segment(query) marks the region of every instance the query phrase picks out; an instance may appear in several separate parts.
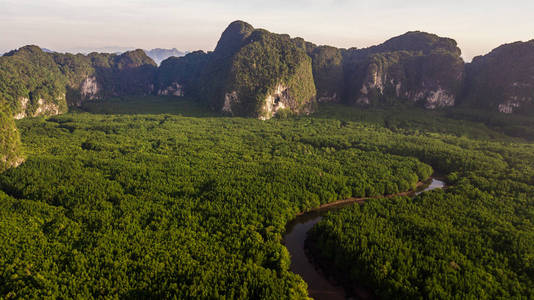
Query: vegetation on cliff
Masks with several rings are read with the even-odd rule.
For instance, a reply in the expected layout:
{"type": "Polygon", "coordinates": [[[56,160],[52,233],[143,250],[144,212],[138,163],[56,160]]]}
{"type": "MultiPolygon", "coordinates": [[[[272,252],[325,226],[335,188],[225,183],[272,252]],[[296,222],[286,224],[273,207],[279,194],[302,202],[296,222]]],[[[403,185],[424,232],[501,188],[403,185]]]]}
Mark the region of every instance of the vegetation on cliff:
{"type": "Polygon", "coordinates": [[[255,30],[250,24],[240,21],[235,21],[228,26],[222,34],[214,51],[210,54],[209,60],[202,72],[202,80],[203,84],[201,89],[200,94],[204,96],[204,100],[210,108],[216,111],[221,111],[224,105],[225,94],[229,79],[231,67],[232,58],[243,45],[246,38],[255,30]]]}
{"type": "Polygon", "coordinates": [[[0,100],[0,169],[0,173],[11,167],[19,165],[22,161],[22,154],[20,136],[13,119],[11,110],[7,104],[0,100]]]}
{"type": "Polygon", "coordinates": [[[71,54],[49,53],[42,51],[38,46],[26,46],[17,50],[11,51],[0,58],[0,98],[6,101],[14,114],[19,116],[52,115],[67,112],[67,106],[78,104],[87,98],[100,98],[112,96],[151,94],[156,70],[155,63],[141,50],[131,51],[120,55],[92,53],[86,56],[79,54],[75,55],[71,54]],[[84,91],[84,81],[94,78],[93,87],[84,91]]]}
{"type": "Polygon", "coordinates": [[[344,66],[346,91],[344,99],[350,103],[355,103],[371,105],[383,103],[391,104],[403,99],[419,103],[423,106],[430,108],[453,106],[463,84],[464,63],[460,56],[461,52],[454,40],[422,32],[409,32],[405,34],[387,41],[383,44],[365,49],[350,49],[344,53],[344,66]]]}
{"type": "Polygon", "coordinates": [[[450,38],[439,37],[437,35],[419,31],[411,31],[399,36],[391,38],[382,44],[363,49],[364,52],[369,52],[373,53],[401,51],[416,52],[421,52],[424,54],[429,54],[439,49],[440,50],[459,56],[461,55],[461,51],[458,47],[456,41],[450,38]]]}
{"type": "Polygon", "coordinates": [[[176,88],[177,83],[182,90],[182,94],[188,97],[193,97],[199,99],[203,98],[200,92],[202,88],[202,72],[203,72],[210,55],[202,51],[197,51],[188,54],[182,57],[172,57],[163,61],[158,69],[156,81],[157,94],[169,94],[164,91],[171,89],[173,92],[176,88]]]}
{"type": "Polygon", "coordinates": [[[262,30],[256,30],[247,37],[247,43],[233,56],[228,84],[224,91],[231,92],[235,91],[237,95],[236,103],[231,104],[231,110],[233,114],[243,116],[260,116],[267,113],[263,110],[268,96],[274,94],[276,89],[280,87],[286,95],[278,95],[279,99],[287,108],[296,113],[306,110],[315,100],[316,91],[313,79],[311,60],[304,51],[296,47],[287,35],[278,35],[262,30]]]}
{"type": "Polygon", "coordinates": [[[186,95],[198,98],[216,111],[223,111],[236,116],[244,116],[270,118],[280,108],[286,109],[293,113],[298,113],[309,111],[314,102],[316,93],[313,78],[311,60],[303,49],[296,46],[287,35],[279,35],[260,29],[255,29],[250,25],[241,21],[236,21],[229,25],[222,35],[214,52],[206,54],[199,52],[188,55],[182,58],[172,58],[163,62],[158,74],[158,84],[161,90],[176,83],[182,85],[186,95]],[[270,95],[274,103],[268,103],[270,95]]]}
{"type": "Polygon", "coordinates": [[[85,56],[81,54],[74,55],[70,54],[62,54],[54,53],[54,58],[67,78],[69,83],[68,88],[67,100],[70,105],[77,105],[86,100],[100,99],[114,96],[137,95],[146,95],[152,92],[157,68],[154,62],[141,50],[133,50],[119,55],[100,53],[91,53],[85,56]],[[91,82],[94,86],[88,88],[86,82],[91,82]]]}
{"type": "Polygon", "coordinates": [[[114,96],[141,95],[148,95],[152,93],[154,89],[154,84],[157,68],[155,62],[145,54],[144,50],[138,50],[126,52],[120,55],[112,56],[110,62],[111,68],[96,68],[97,74],[97,80],[100,79],[98,75],[102,75],[102,83],[111,83],[111,88],[104,90],[105,96],[111,95],[114,96]]]}
{"type": "Polygon", "coordinates": [[[317,90],[318,101],[323,102],[341,102],[344,94],[344,85],[345,81],[343,67],[343,51],[337,48],[326,46],[319,46],[317,47],[313,47],[308,53],[312,59],[312,67],[314,80],[317,90]]]}
{"type": "Polygon", "coordinates": [[[25,46],[18,50],[9,52],[0,58],[0,100],[6,101],[14,115],[20,114],[30,116],[37,114],[40,106],[51,104],[57,107],[60,112],[64,112],[68,109],[65,97],[66,89],[66,80],[51,54],[44,52],[36,46],[25,46]]]}
{"type": "Polygon", "coordinates": [[[527,42],[519,42],[503,45],[495,49],[485,56],[480,56],[473,59],[473,62],[467,65],[467,79],[465,100],[463,102],[466,106],[471,107],[481,108],[508,113],[518,111],[529,112],[533,111],[534,105],[534,40],[527,42]]]}

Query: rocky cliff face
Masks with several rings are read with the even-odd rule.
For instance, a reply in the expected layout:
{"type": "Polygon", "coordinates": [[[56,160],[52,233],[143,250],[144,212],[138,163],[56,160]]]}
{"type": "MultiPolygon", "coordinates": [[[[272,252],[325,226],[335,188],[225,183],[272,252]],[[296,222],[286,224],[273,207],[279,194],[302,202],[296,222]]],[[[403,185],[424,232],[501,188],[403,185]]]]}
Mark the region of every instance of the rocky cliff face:
{"type": "Polygon", "coordinates": [[[311,59],[302,48],[297,47],[287,35],[274,34],[262,29],[255,29],[245,22],[237,21],[229,25],[222,35],[214,51],[210,53],[196,52],[180,58],[170,58],[164,61],[158,71],[157,84],[158,94],[165,95],[171,94],[191,96],[206,102],[212,109],[234,116],[245,116],[269,119],[280,112],[297,114],[309,112],[314,104],[316,92],[312,72],[311,59]]]}
{"type": "Polygon", "coordinates": [[[18,106],[20,107],[19,111],[13,115],[14,119],[20,119],[28,117],[47,116],[57,115],[65,112],[56,103],[65,101],[65,96],[63,96],[53,102],[40,98],[35,101],[32,101],[28,98],[19,98],[19,102],[18,106]]]}
{"type": "Polygon", "coordinates": [[[66,112],[68,106],[80,106],[83,102],[113,96],[136,95],[147,95],[153,92],[153,85],[157,68],[155,64],[142,50],[130,51],[120,55],[93,53],[88,55],[76,54],[46,53],[36,46],[26,46],[0,57],[0,98],[7,101],[16,118],[45,115],[53,115],[66,112]]]}
{"type": "Polygon", "coordinates": [[[318,46],[307,44],[308,55],[312,58],[312,67],[314,80],[317,90],[317,100],[320,102],[341,102],[344,91],[343,53],[340,49],[328,46],[318,46]]]}
{"type": "Polygon", "coordinates": [[[304,50],[296,46],[292,41],[289,36],[274,34],[261,29],[255,29],[243,22],[233,22],[223,34],[215,51],[209,61],[205,74],[209,74],[210,70],[219,69],[216,76],[207,81],[221,80],[222,84],[213,86],[211,93],[217,99],[213,106],[233,115],[257,117],[261,119],[270,119],[281,111],[297,114],[306,113],[310,111],[315,101],[316,91],[313,79],[311,60],[304,50]]]}
{"type": "Polygon", "coordinates": [[[60,68],[55,62],[52,55],[44,52],[39,48],[35,46],[25,46],[18,50],[9,52],[0,58],[0,99],[5,101],[4,105],[8,106],[10,110],[16,118],[21,118],[29,116],[52,115],[63,113],[67,110],[66,95],[66,83],[60,68]]]}
{"type": "Polygon", "coordinates": [[[15,167],[19,165],[23,162],[23,157],[21,151],[20,137],[12,117],[13,113],[9,108],[8,104],[0,100],[0,132],[3,134],[0,134],[0,173],[11,167],[15,167]]]}
{"type": "Polygon", "coordinates": [[[231,115],[268,119],[280,113],[309,113],[316,102],[342,102],[358,105],[387,105],[408,102],[430,109],[453,106],[459,104],[509,113],[534,110],[534,41],[504,45],[466,65],[460,57],[461,52],[454,40],[422,32],[409,32],[378,45],[364,49],[339,49],[327,46],[318,46],[301,39],[257,29],[244,22],[237,21],[230,24],[223,33],[214,51],[206,53],[198,51],[179,58],[173,57],[166,59],[159,68],[142,50],[129,51],[120,55],[99,53],[77,54],[46,53],[36,46],[26,46],[0,57],[0,100],[6,100],[15,118],[59,114],[67,111],[67,106],[79,106],[88,101],[118,96],[154,94],[172,96],[187,96],[197,99],[213,109],[231,115]]]}
{"type": "MultiPolygon", "coordinates": [[[[67,61],[65,74],[74,74],[69,78],[70,96],[66,99],[70,106],[80,106],[86,101],[101,99],[108,97],[126,96],[133,95],[148,95],[154,93],[154,84],[157,68],[155,62],[147,56],[143,50],[133,50],[119,55],[111,54],[92,53],[86,56],[78,56],[76,61],[67,61]]],[[[65,57],[55,57],[60,65],[65,57]]]]}
{"type": "Polygon", "coordinates": [[[365,49],[350,49],[344,53],[345,99],[350,103],[369,105],[380,103],[388,103],[399,100],[406,100],[420,104],[429,109],[454,105],[461,89],[464,76],[464,63],[460,56],[461,52],[455,41],[422,32],[410,32],[404,35],[392,39],[381,45],[365,49]]]}
{"type": "Polygon", "coordinates": [[[80,89],[81,99],[92,100],[98,99],[102,89],[95,76],[87,76],[83,81],[80,87],[80,89]]]}
{"type": "Polygon", "coordinates": [[[172,57],[163,61],[157,72],[155,86],[158,95],[173,96],[188,96],[200,98],[201,82],[201,74],[207,62],[209,55],[201,51],[197,51],[182,57],[172,57]]]}
{"type": "Polygon", "coordinates": [[[109,87],[104,91],[112,96],[139,95],[148,95],[154,93],[154,85],[157,69],[155,62],[150,58],[146,54],[143,50],[139,50],[129,51],[117,56],[113,56],[110,63],[111,68],[97,69],[96,74],[101,76],[101,81],[104,87],[109,87]]]}
{"type": "Polygon", "coordinates": [[[463,103],[469,106],[483,108],[504,113],[511,113],[519,111],[532,111],[534,107],[534,40],[527,42],[519,42],[503,45],[495,49],[487,55],[476,57],[473,62],[467,65],[466,95],[463,103]]]}

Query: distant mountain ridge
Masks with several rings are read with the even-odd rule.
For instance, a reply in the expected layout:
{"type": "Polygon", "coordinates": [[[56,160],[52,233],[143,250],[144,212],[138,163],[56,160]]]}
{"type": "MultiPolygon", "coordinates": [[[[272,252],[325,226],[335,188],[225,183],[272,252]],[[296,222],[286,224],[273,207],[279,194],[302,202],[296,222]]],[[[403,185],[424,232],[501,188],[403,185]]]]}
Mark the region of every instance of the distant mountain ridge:
{"type": "Polygon", "coordinates": [[[130,51],[136,50],[136,48],[134,47],[107,46],[106,46],[104,47],[93,47],[95,48],[88,47],[70,48],[62,51],[58,51],[53,49],[47,48],[41,48],[44,52],[51,53],[75,54],[82,54],[86,55],[92,53],[102,53],[117,54],[121,54],[130,51]]]}
{"type": "MultiPolygon", "coordinates": [[[[44,52],[51,53],[68,53],[77,54],[79,53],[87,55],[94,52],[99,53],[110,53],[119,55],[126,52],[136,50],[136,48],[132,47],[101,47],[99,48],[79,48],[61,52],[46,48],[41,48],[44,52]]],[[[164,49],[166,48],[156,48],[149,50],[144,50],[147,55],[155,61],[158,65],[164,60],[170,57],[180,57],[186,55],[188,52],[181,51],[176,48],[164,49]]]]}
{"type": "Polygon", "coordinates": [[[170,49],[154,48],[156,49],[148,50],[144,50],[146,54],[156,62],[156,64],[160,65],[162,61],[170,57],[179,57],[184,56],[187,52],[183,52],[175,48],[170,49]]]}

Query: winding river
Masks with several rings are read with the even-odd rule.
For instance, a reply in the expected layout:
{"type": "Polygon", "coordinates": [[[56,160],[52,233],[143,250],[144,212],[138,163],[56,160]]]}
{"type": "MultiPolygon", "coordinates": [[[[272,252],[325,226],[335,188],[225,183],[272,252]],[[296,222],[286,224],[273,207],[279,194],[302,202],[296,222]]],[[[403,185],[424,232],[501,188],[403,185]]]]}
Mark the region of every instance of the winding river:
{"type": "MultiPolygon", "coordinates": [[[[290,270],[295,273],[300,275],[308,285],[308,292],[311,297],[318,300],[327,299],[347,299],[346,291],[340,286],[335,284],[322,273],[308,258],[305,251],[305,242],[308,232],[313,226],[319,222],[326,213],[332,210],[341,208],[356,203],[364,203],[365,201],[374,198],[352,198],[325,205],[306,213],[299,215],[287,225],[286,233],[284,237],[284,243],[291,256],[291,263],[290,270]]],[[[378,198],[409,195],[417,195],[423,192],[435,189],[444,188],[445,182],[432,178],[424,183],[420,183],[416,192],[404,193],[379,197],[378,198]]],[[[361,288],[355,292],[358,298],[367,299],[374,298],[371,291],[361,288]]]]}

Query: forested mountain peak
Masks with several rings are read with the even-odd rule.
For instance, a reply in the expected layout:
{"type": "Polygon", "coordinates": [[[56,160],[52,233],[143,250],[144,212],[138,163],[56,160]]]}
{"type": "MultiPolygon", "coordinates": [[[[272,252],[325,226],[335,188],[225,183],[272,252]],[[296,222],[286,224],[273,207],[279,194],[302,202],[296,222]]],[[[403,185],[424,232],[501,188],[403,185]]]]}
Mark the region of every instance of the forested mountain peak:
{"type": "Polygon", "coordinates": [[[140,49],[137,49],[132,51],[128,51],[120,55],[118,55],[116,61],[118,69],[139,67],[144,65],[148,65],[157,66],[153,59],[146,54],[144,50],[140,49]]]}
{"type": "Polygon", "coordinates": [[[438,35],[420,31],[411,31],[401,35],[390,39],[384,42],[383,44],[369,48],[377,52],[394,51],[423,51],[425,54],[435,50],[441,50],[448,51],[459,56],[461,55],[461,49],[457,46],[457,42],[453,39],[438,36],[438,35]]]}
{"type": "Polygon", "coordinates": [[[241,21],[236,21],[231,24],[223,34],[213,56],[208,65],[208,69],[222,69],[220,80],[226,83],[220,89],[216,88],[213,92],[215,102],[213,106],[232,115],[251,116],[263,119],[268,119],[282,111],[292,113],[303,113],[309,111],[309,105],[314,102],[316,93],[312,73],[311,59],[307,56],[305,51],[294,44],[288,35],[275,34],[263,29],[255,29],[250,25],[241,21]],[[222,62],[218,57],[223,57],[222,62]]]}
{"type": "Polygon", "coordinates": [[[88,55],[76,54],[47,53],[37,46],[29,45],[8,53],[0,58],[0,100],[7,100],[12,112],[17,119],[29,116],[52,115],[63,113],[67,111],[67,106],[79,105],[84,101],[98,99],[105,97],[138,94],[143,95],[152,93],[152,87],[157,66],[154,61],[146,55],[143,50],[137,50],[126,52],[120,55],[100,53],[92,53],[88,55]]]}
{"type": "MultiPolygon", "coordinates": [[[[16,63],[20,65],[29,63],[42,66],[45,66],[49,68],[54,69],[53,71],[57,71],[57,67],[55,64],[54,59],[52,54],[43,51],[39,46],[33,45],[27,45],[17,49],[9,52],[5,54],[0,59],[5,62],[9,62],[16,63]]],[[[31,74],[34,76],[42,76],[42,74],[31,74]]],[[[40,78],[35,78],[35,80],[40,80],[40,78]]]]}
{"type": "Polygon", "coordinates": [[[534,39],[526,42],[518,41],[501,45],[493,50],[489,53],[487,55],[483,55],[477,56],[473,59],[472,63],[478,62],[482,60],[496,58],[500,55],[527,55],[531,54],[534,50],[534,39]]]}
{"type": "Polygon", "coordinates": [[[528,113],[534,111],[534,40],[526,42],[517,42],[503,45],[495,49],[486,55],[475,57],[471,63],[467,65],[467,71],[468,79],[465,87],[466,91],[465,104],[472,107],[481,107],[505,113],[512,113],[517,111],[528,113]]]}
{"type": "Polygon", "coordinates": [[[279,113],[305,113],[310,111],[316,95],[313,79],[311,60],[303,49],[297,46],[288,35],[275,34],[263,29],[255,29],[249,24],[242,21],[235,21],[223,32],[214,52],[189,54],[181,59],[173,59],[163,62],[158,79],[159,94],[187,94],[196,96],[213,109],[234,116],[244,116],[268,119],[279,113]],[[168,72],[173,69],[174,75],[168,72]]]}
{"type": "Polygon", "coordinates": [[[35,45],[28,45],[24,46],[19,48],[20,49],[13,50],[4,54],[3,56],[13,56],[18,55],[22,56],[27,55],[32,55],[38,54],[42,52],[44,52],[39,46],[35,45]]]}
{"type": "Polygon", "coordinates": [[[241,46],[243,42],[254,30],[253,26],[243,21],[234,21],[228,26],[222,34],[219,40],[215,49],[215,53],[227,53],[235,51],[241,46]]]}
{"type": "Polygon", "coordinates": [[[464,63],[461,57],[461,51],[454,40],[423,32],[413,31],[388,40],[382,44],[363,49],[350,49],[343,54],[344,66],[345,91],[344,98],[347,103],[367,106],[380,105],[392,105],[404,102],[419,105],[431,109],[454,106],[461,90],[464,76],[464,63]]]}

